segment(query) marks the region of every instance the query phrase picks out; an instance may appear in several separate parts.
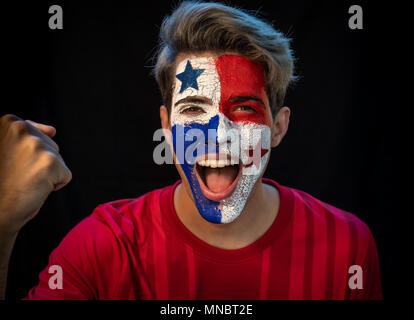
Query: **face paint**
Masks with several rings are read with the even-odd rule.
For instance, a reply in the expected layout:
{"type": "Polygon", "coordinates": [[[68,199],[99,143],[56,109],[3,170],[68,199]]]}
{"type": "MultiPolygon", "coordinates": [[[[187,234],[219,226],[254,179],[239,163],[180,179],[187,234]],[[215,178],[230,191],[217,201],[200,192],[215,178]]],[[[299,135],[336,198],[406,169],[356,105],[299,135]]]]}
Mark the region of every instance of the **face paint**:
{"type": "Polygon", "coordinates": [[[262,67],[250,60],[236,55],[223,55],[216,59],[209,57],[191,57],[180,62],[177,67],[171,114],[171,121],[174,151],[188,181],[198,210],[205,220],[215,223],[229,223],[240,215],[254,186],[264,169],[269,155],[270,143],[270,130],[271,120],[262,67]]]}

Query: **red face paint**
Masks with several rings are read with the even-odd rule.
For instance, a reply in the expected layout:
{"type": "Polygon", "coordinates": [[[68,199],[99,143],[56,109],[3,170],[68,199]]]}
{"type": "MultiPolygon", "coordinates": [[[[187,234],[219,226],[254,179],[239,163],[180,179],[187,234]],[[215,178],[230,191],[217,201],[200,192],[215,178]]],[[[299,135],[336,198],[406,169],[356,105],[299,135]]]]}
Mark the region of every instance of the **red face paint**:
{"type": "Polygon", "coordinates": [[[219,110],[222,113],[230,120],[236,122],[251,122],[266,125],[270,127],[271,123],[269,105],[267,96],[263,69],[261,65],[244,57],[236,55],[221,55],[216,62],[216,66],[219,77],[221,86],[221,96],[219,110]]]}

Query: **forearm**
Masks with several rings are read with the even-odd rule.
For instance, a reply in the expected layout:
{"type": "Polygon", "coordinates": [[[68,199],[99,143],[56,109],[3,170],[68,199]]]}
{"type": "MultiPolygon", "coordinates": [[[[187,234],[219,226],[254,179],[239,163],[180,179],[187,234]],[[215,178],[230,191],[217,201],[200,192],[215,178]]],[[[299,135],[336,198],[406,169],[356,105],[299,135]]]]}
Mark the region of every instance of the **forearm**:
{"type": "Polygon", "coordinates": [[[13,250],[14,244],[18,233],[11,233],[7,232],[4,228],[0,227],[0,300],[5,300],[7,280],[9,262],[11,254],[13,250]]]}
{"type": "Polygon", "coordinates": [[[59,153],[59,146],[51,139],[56,133],[56,128],[31,121],[25,121],[13,115],[5,115],[0,118],[0,249],[0,299],[5,299],[5,294],[9,261],[18,232],[27,222],[34,218],[50,193],[61,188],[69,182],[72,176],[64,161],[59,153]]]}

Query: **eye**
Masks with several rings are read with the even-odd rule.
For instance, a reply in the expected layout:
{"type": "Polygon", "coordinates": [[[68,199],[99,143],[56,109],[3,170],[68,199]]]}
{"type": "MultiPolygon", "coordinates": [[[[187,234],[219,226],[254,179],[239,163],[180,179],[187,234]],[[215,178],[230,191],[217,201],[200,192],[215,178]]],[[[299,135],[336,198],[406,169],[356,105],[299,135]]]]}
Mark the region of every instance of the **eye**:
{"type": "Polygon", "coordinates": [[[247,105],[242,105],[235,107],[232,111],[232,112],[239,111],[252,113],[256,113],[257,112],[254,108],[247,105]]]}
{"type": "Polygon", "coordinates": [[[184,108],[179,112],[182,114],[188,115],[190,116],[194,116],[199,115],[205,113],[204,109],[200,107],[196,106],[189,106],[184,108]]]}

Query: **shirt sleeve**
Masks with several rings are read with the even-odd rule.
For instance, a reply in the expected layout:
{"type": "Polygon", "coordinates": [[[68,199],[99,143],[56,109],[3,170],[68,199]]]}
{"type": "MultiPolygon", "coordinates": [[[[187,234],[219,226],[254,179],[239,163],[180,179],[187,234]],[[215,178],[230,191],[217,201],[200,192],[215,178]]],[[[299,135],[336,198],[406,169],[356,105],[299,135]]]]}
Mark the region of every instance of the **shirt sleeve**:
{"type": "Polygon", "coordinates": [[[372,300],[383,300],[381,281],[379,262],[377,249],[376,244],[374,239],[371,235],[369,244],[363,267],[365,271],[365,287],[364,298],[372,300]]]}
{"type": "Polygon", "coordinates": [[[375,241],[370,230],[366,226],[367,244],[365,254],[361,259],[361,263],[363,280],[363,289],[355,289],[351,290],[350,299],[366,300],[383,300],[382,290],[379,261],[377,249],[375,241]]]}
{"type": "Polygon", "coordinates": [[[98,268],[97,255],[108,239],[108,234],[103,223],[91,216],[83,220],[68,233],[56,249],[51,253],[47,267],[40,273],[38,285],[31,289],[24,300],[60,300],[67,299],[71,300],[86,299],[97,299],[97,293],[95,271],[98,268]]]}

